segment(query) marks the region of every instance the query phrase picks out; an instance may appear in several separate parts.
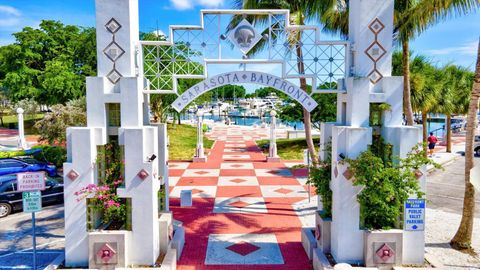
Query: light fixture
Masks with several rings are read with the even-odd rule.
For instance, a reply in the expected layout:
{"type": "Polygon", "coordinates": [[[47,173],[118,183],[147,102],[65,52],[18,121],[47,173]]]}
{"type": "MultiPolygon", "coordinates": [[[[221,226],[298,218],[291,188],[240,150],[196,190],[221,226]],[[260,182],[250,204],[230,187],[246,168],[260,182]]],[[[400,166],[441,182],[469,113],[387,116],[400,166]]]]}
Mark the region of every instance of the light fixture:
{"type": "Polygon", "coordinates": [[[340,159],[344,160],[346,157],[343,153],[340,153],[339,155],[340,159]]]}
{"type": "Polygon", "coordinates": [[[148,158],[148,162],[153,162],[156,158],[157,156],[154,154],[153,154],[148,158]]]}

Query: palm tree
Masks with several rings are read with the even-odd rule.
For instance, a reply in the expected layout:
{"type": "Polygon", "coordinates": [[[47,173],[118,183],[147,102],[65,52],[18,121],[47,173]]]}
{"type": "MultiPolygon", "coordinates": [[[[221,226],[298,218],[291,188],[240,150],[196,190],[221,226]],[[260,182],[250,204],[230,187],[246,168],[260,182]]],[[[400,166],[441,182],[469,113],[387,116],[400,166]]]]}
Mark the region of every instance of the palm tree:
{"type": "MultiPolygon", "coordinates": [[[[423,139],[425,150],[428,136],[428,114],[434,111],[442,87],[442,74],[431,63],[424,55],[416,55],[412,60],[409,66],[409,70],[411,71],[410,81],[411,87],[411,98],[412,108],[414,111],[421,112],[423,129],[423,139]]],[[[406,70],[403,66],[402,70],[406,70]]]]}
{"type": "MultiPolygon", "coordinates": [[[[404,85],[403,104],[404,112],[407,121],[407,125],[414,125],[412,101],[411,99],[410,70],[408,69],[410,60],[410,55],[409,42],[428,28],[451,15],[460,15],[465,14],[480,6],[480,0],[395,0],[394,7],[394,36],[399,45],[401,45],[402,49],[404,85]]],[[[330,9],[321,16],[321,20],[325,25],[327,31],[343,34],[344,36],[348,34],[348,0],[340,0],[334,1],[330,0],[330,9]]]]}
{"type": "Polygon", "coordinates": [[[447,148],[447,152],[451,152],[452,143],[451,139],[452,133],[451,124],[452,114],[465,114],[468,112],[468,108],[470,97],[473,74],[465,68],[454,65],[447,65],[440,70],[444,78],[443,86],[440,92],[440,98],[437,99],[436,112],[446,114],[446,125],[447,135],[446,140],[447,148]]]}
{"type": "Polygon", "coordinates": [[[453,248],[460,249],[470,249],[472,236],[475,204],[475,191],[474,187],[470,181],[470,170],[474,167],[473,150],[474,152],[473,146],[475,134],[475,129],[477,122],[477,112],[479,107],[480,93],[480,42],[479,40],[475,73],[469,106],[467,120],[467,127],[465,153],[465,188],[462,217],[460,225],[455,235],[450,243],[453,248]]]}
{"type": "MultiPolygon", "coordinates": [[[[309,21],[317,18],[329,8],[328,1],[283,0],[235,0],[233,6],[236,9],[285,9],[290,10],[290,19],[289,23],[293,25],[304,25],[305,21],[309,21]]],[[[294,49],[297,57],[297,68],[299,74],[303,74],[305,70],[302,47],[300,42],[302,39],[302,31],[287,32],[287,38],[289,49],[294,49]]],[[[312,138],[311,125],[311,114],[305,109],[303,109],[303,116],[307,146],[313,163],[317,163],[317,156],[312,138]]],[[[247,19],[254,23],[267,24],[268,18],[263,15],[249,15],[247,19]]],[[[258,53],[265,48],[268,42],[261,40],[249,53],[250,56],[258,53]]],[[[233,29],[242,18],[239,16],[234,16],[228,27],[229,30],[233,29]]],[[[308,92],[308,86],[305,78],[300,78],[300,87],[303,91],[308,92]]],[[[268,38],[275,39],[280,37],[273,35],[268,38]]],[[[265,33],[269,33],[267,29],[265,33]]]]}

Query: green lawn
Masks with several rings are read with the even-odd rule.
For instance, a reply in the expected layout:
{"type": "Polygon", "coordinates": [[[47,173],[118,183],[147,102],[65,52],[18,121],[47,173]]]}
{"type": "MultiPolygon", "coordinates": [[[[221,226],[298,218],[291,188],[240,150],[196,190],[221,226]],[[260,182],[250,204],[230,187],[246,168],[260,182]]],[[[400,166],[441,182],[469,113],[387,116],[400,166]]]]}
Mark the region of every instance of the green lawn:
{"type": "MultiPolygon", "coordinates": [[[[306,142],[304,138],[298,139],[277,139],[277,151],[279,156],[284,160],[303,160],[303,150],[307,148],[306,142]]],[[[269,140],[260,140],[256,142],[259,147],[262,148],[262,146],[269,144],[269,140]]],[[[315,145],[319,145],[319,137],[315,137],[314,140],[315,145]]],[[[268,148],[263,148],[264,153],[268,154],[268,148]]]]}
{"type": "MultiPolygon", "coordinates": [[[[167,129],[168,134],[169,138],[169,160],[191,160],[195,152],[196,142],[196,128],[188,125],[176,125],[168,124],[167,129]]],[[[204,148],[209,150],[212,146],[214,141],[208,139],[204,137],[204,148]]]]}
{"type": "MultiPolygon", "coordinates": [[[[15,115],[11,115],[3,116],[3,120],[4,126],[8,126],[8,124],[12,123],[16,123],[18,122],[18,118],[16,114],[15,115]]],[[[24,115],[24,121],[31,120],[38,120],[43,118],[44,117],[44,113],[37,113],[39,114],[31,115],[24,115]]]]}

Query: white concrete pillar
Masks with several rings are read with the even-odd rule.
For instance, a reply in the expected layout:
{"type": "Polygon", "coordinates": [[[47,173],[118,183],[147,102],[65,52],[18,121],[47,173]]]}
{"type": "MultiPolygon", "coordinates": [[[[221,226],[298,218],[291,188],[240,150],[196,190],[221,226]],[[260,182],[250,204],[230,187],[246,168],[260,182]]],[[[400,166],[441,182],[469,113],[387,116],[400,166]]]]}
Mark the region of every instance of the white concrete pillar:
{"type": "Polygon", "coordinates": [[[28,149],[29,147],[26,141],[24,131],[24,114],[23,116],[24,110],[21,108],[17,108],[16,113],[17,111],[18,119],[18,138],[17,147],[21,149],[28,149]]]}
{"type": "Polygon", "coordinates": [[[67,161],[64,165],[64,201],[65,223],[65,254],[66,266],[73,267],[84,266],[88,266],[89,253],[88,246],[87,215],[86,199],[78,196],[74,194],[89,184],[97,184],[95,161],[96,163],[97,150],[96,146],[100,144],[105,144],[105,137],[101,135],[106,132],[99,128],[77,128],[67,128],[67,161]]]}
{"type": "Polygon", "coordinates": [[[332,180],[330,185],[333,200],[332,207],[331,253],[337,262],[356,263],[360,263],[363,261],[364,239],[364,232],[360,227],[360,207],[356,197],[363,187],[353,185],[352,180],[347,178],[348,174],[344,174],[348,168],[347,165],[340,162],[345,158],[355,159],[360,153],[366,150],[372,139],[372,133],[371,128],[360,128],[341,126],[334,126],[332,129],[332,180]]]}
{"type": "Polygon", "coordinates": [[[204,153],[203,138],[203,116],[202,114],[199,110],[196,115],[197,121],[197,141],[196,146],[195,155],[193,159],[193,162],[206,162],[207,158],[204,153]]]}
{"type": "Polygon", "coordinates": [[[158,204],[158,193],[160,186],[158,179],[159,173],[157,163],[152,159],[153,155],[158,156],[158,149],[157,138],[158,140],[157,128],[152,126],[145,127],[119,128],[120,140],[120,144],[124,145],[125,153],[125,184],[124,188],[117,188],[117,194],[122,198],[131,198],[132,236],[130,244],[129,264],[140,265],[153,265],[158,258],[160,245],[159,241],[158,204]]]}
{"type": "Polygon", "coordinates": [[[169,189],[168,166],[168,143],[167,128],[167,124],[162,123],[158,125],[158,163],[159,175],[161,178],[161,184],[164,185],[165,193],[164,202],[165,200],[165,211],[169,211],[169,189]]]}
{"type": "Polygon", "coordinates": [[[281,161],[277,153],[276,134],[276,111],[272,110],[273,111],[270,111],[271,120],[270,129],[270,137],[269,150],[269,154],[267,158],[267,162],[277,162],[281,161]]]}

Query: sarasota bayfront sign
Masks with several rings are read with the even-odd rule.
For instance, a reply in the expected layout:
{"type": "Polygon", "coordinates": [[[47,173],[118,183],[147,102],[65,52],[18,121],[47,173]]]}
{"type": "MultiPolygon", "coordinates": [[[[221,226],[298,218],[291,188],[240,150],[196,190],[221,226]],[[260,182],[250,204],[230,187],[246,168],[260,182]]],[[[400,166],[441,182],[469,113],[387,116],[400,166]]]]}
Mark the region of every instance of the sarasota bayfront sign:
{"type": "Polygon", "coordinates": [[[286,80],[270,74],[253,71],[238,71],[236,72],[232,72],[216,75],[196,84],[183,93],[174,101],[173,106],[174,109],[179,112],[183,110],[188,104],[204,93],[224,85],[233,84],[241,84],[245,83],[256,84],[274,88],[288,95],[300,103],[307,111],[311,112],[317,105],[315,101],[312,97],[297,86],[286,80]]]}

